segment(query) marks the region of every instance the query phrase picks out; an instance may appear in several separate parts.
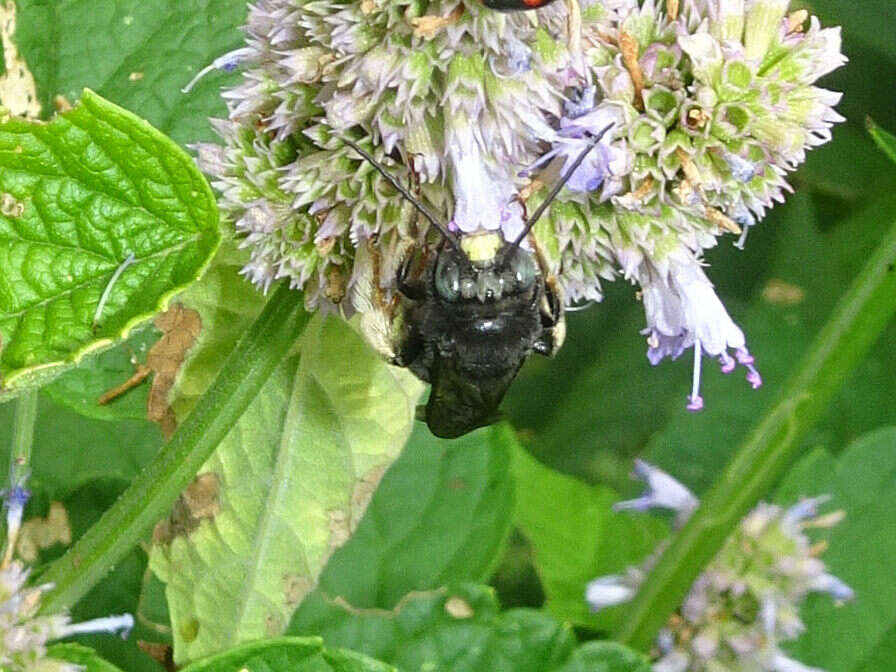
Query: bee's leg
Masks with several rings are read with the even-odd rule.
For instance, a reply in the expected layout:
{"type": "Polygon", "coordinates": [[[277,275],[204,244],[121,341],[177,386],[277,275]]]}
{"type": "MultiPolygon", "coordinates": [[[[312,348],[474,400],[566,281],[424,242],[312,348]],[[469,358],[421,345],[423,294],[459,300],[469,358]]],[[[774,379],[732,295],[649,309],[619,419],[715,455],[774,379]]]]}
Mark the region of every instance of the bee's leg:
{"type": "Polygon", "coordinates": [[[533,249],[544,283],[544,293],[540,302],[540,312],[542,327],[542,332],[533,345],[533,350],[539,354],[550,357],[556,354],[564,342],[566,334],[564,311],[564,297],[563,292],[556,278],[550,270],[546,259],[534,236],[530,234],[528,239],[533,249]]]}
{"type": "Polygon", "coordinates": [[[428,249],[416,254],[410,254],[401,265],[397,278],[396,284],[399,291],[404,297],[413,301],[423,301],[426,297],[426,290],[423,278],[430,255],[428,249]]]}
{"type": "Polygon", "coordinates": [[[372,277],[372,287],[371,300],[376,310],[385,311],[387,304],[383,291],[382,278],[382,267],[381,256],[377,245],[378,241],[378,235],[374,234],[367,241],[367,249],[370,256],[372,277]]]}
{"type": "MultiPolygon", "coordinates": [[[[365,293],[367,306],[362,312],[360,326],[367,340],[382,357],[394,365],[409,368],[416,373],[414,365],[422,353],[423,343],[419,334],[412,329],[407,318],[407,311],[412,309],[399,292],[393,292],[391,298],[387,298],[382,283],[382,264],[379,250],[375,243],[375,239],[371,239],[365,249],[369,262],[369,282],[365,293]]],[[[398,283],[399,289],[402,293],[401,282],[406,264],[402,264],[402,270],[399,274],[398,283]]]]}

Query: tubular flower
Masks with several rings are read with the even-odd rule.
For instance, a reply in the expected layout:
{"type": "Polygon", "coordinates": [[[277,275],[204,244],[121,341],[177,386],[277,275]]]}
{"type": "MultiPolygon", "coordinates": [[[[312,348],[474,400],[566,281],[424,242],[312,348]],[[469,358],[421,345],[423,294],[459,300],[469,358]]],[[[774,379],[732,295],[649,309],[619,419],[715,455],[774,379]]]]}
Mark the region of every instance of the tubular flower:
{"type": "Polygon", "coordinates": [[[230,117],[213,123],[222,143],[198,145],[198,162],[220,192],[222,209],[250,254],[243,273],[263,290],[279,277],[304,290],[308,308],[339,309],[344,314],[366,310],[371,286],[389,297],[408,249],[439,238],[387,181],[341,140],[351,138],[387,167],[420,200],[462,234],[498,229],[510,241],[593,136],[610,127],[536,226],[532,238],[569,303],[602,299],[602,282],[621,277],[641,286],[647,318],[648,356],[653,363],[694,349],[695,381],[687,407],[700,409],[699,379],[702,355],[717,358],[726,372],[741,364],[754,388],[761,383],[743,334],[720,303],[700,264],[702,252],[728,232],[743,246],[748,230],[790,189],[784,176],[803,161],[807,150],[830,139],[840,95],[815,86],[817,79],[843,64],[839,29],[824,29],[804,10],[788,13],[788,0],[566,0],[532,12],[498,13],[473,0],[361,0],[336,4],[311,0],[260,0],[250,6],[245,46],[216,60],[211,67],[244,69],[241,83],[224,93],[230,117]]]}
{"type": "MultiPolygon", "coordinates": [[[[798,611],[810,592],[825,592],[838,602],[850,601],[855,595],[849,586],[829,573],[819,555],[823,547],[813,545],[805,531],[809,527],[831,527],[842,519],[842,511],[819,515],[819,507],[830,499],[824,496],[803,500],[788,508],[762,503],[744,518],[716,557],[696,580],[681,607],[657,640],[659,655],[653,666],[655,672],[704,672],[712,670],[755,670],[761,672],[784,672],[814,670],[786,656],[780,645],[799,636],[805,630],[798,611]]],[[[649,485],[647,493],[638,499],[617,504],[617,510],[643,510],[656,507],[672,509],[678,513],[677,521],[682,524],[696,507],[697,501],[686,487],[664,472],[644,462],[636,464],[636,474],[649,485]]],[[[630,600],[663,549],[640,566],[627,569],[625,573],[594,579],[586,588],[586,600],[594,611],[630,600]]]]}

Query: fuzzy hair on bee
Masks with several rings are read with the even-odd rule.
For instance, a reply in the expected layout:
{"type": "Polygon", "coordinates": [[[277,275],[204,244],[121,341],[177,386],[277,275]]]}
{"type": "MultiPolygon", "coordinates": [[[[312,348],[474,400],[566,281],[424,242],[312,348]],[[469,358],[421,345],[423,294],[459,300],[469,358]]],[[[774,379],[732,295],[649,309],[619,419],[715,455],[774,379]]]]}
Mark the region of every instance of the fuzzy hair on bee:
{"type": "Polygon", "coordinates": [[[389,362],[408,369],[431,387],[427,404],[418,410],[418,417],[425,421],[434,435],[445,438],[455,438],[500,419],[499,404],[527,358],[533,353],[551,357],[559,350],[565,337],[564,298],[534,240],[530,250],[521,245],[537,221],[610,126],[596,135],[530,217],[516,240],[507,241],[501,233],[489,231],[459,235],[451,231],[365,150],[349,139],[343,140],[385,177],[404,199],[408,200],[442,237],[434,248],[419,247],[411,250],[395,278],[396,300],[386,304],[372,299],[362,316],[361,328],[370,344],[389,362]]]}

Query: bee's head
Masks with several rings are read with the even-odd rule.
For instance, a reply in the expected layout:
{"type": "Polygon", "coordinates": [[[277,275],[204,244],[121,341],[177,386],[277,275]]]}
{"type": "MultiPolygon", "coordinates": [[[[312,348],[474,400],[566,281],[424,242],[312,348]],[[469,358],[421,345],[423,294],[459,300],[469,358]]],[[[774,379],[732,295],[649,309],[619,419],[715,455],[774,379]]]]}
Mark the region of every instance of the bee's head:
{"type": "Polygon", "coordinates": [[[443,304],[459,306],[465,304],[495,304],[517,297],[531,297],[537,278],[537,269],[531,253],[515,245],[506,243],[496,232],[463,237],[459,248],[444,246],[435,260],[432,279],[434,296],[443,304]]]}

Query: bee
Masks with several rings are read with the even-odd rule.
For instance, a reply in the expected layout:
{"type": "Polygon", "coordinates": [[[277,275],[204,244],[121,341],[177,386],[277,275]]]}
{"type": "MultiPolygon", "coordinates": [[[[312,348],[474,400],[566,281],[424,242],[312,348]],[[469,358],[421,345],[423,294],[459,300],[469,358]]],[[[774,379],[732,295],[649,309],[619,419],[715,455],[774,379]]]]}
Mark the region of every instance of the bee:
{"type": "Polygon", "coordinates": [[[596,134],[525,224],[524,229],[515,240],[508,242],[500,232],[455,234],[366,151],[350,140],[343,140],[375,168],[442,236],[435,250],[418,249],[402,264],[395,282],[399,299],[395,307],[376,309],[362,320],[362,330],[370,343],[391,363],[406,368],[431,386],[428,403],[417,411],[434,435],[445,438],[455,438],[499,420],[499,403],[531,352],[550,357],[559,350],[565,337],[564,300],[559,286],[540,254],[521,247],[529,232],[607,129],[596,134]]]}
{"type": "Polygon", "coordinates": [[[500,11],[516,11],[536,9],[547,5],[555,0],[481,0],[486,7],[500,11]]]}

